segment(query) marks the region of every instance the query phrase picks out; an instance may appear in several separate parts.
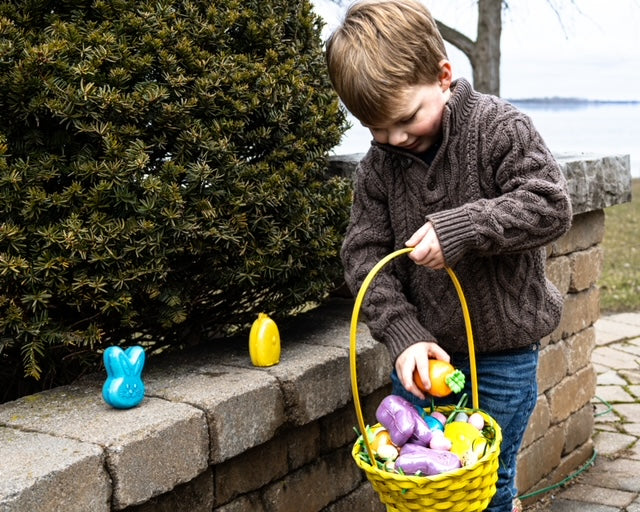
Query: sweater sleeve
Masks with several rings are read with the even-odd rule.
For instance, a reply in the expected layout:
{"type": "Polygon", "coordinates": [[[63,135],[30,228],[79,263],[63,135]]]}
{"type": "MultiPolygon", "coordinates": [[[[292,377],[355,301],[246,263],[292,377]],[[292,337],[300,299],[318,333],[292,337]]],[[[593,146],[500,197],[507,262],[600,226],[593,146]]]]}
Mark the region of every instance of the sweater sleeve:
{"type": "MultiPolygon", "coordinates": [[[[357,294],[366,276],[376,263],[399,247],[394,247],[394,239],[389,218],[388,204],[383,182],[376,173],[369,158],[365,157],[358,169],[350,221],[342,248],[341,255],[345,271],[345,280],[353,294],[357,294]]],[[[408,300],[399,281],[393,271],[396,261],[392,261],[381,270],[371,284],[363,302],[362,310],[373,337],[387,346],[393,361],[411,344],[421,341],[435,341],[433,335],[419,322],[416,308],[408,300]]]]}
{"type": "Polygon", "coordinates": [[[466,203],[458,207],[433,213],[429,215],[440,241],[447,264],[452,267],[469,251],[485,255],[515,253],[539,248],[563,235],[570,227],[572,216],[570,199],[566,189],[566,181],[558,164],[528,117],[511,106],[493,116],[484,116],[491,118],[492,122],[480,127],[478,131],[485,135],[478,137],[478,158],[472,160],[481,168],[469,170],[490,182],[495,189],[493,196],[466,203]]]}

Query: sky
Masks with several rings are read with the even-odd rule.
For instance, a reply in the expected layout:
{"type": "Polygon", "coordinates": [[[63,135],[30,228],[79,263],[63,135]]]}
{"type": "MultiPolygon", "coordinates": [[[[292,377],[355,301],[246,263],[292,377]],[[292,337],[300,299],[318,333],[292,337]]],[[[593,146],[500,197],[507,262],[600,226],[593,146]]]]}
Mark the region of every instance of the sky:
{"type": "MultiPolygon", "coordinates": [[[[507,10],[503,12],[503,29],[501,41],[501,96],[510,99],[541,97],[573,97],[600,100],[640,100],[640,0],[509,0],[507,10]]],[[[477,0],[423,0],[437,19],[475,39],[477,18],[477,0]]],[[[312,0],[317,13],[328,23],[323,34],[328,35],[339,21],[345,9],[339,5],[339,0],[312,0]]],[[[471,78],[471,69],[466,56],[448,44],[449,59],[452,63],[454,76],[471,78]]],[[[349,5],[349,0],[342,0],[344,6],[349,5]]]]}

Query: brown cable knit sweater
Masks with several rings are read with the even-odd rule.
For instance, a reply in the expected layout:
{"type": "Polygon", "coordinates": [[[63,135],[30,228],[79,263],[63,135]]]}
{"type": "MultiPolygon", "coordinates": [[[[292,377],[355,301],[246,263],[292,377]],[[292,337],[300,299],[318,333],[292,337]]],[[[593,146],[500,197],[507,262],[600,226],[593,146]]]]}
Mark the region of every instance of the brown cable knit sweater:
{"type": "MultiPolygon", "coordinates": [[[[568,231],[572,216],[565,180],[557,163],[527,116],[503,100],[476,92],[467,81],[460,79],[452,84],[452,96],[444,111],[442,143],[430,167],[414,155],[391,146],[374,143],[358,167],[351,218],[342,250],[347,285],[356,293],[370,269],[384,256],[402,247],[412,234],[429,219],[434,225],[448,266],[454,269],[461,283],[469,306],[477,352],[490,352],[517,349],[539,341],[558,325],[562,309],[562,299],[558,291],[545,277],[545,245],[568,231]]],[[[448,274],[419,266],[407,257],[399,257],[385,267],[373,282],[364,301],[363,312],[374,337],[386,344],[394,360],[408,346],[419,341],[436,341],[450,353],[467,351],[465,328],[459,300],[448,274]]]]}

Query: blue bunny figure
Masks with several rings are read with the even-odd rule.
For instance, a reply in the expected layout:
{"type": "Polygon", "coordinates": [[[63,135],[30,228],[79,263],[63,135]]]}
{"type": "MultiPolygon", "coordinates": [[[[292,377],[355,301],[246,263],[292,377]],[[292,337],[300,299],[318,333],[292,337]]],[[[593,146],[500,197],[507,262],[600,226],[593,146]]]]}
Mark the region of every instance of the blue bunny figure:
{"type": "Polygon", "coordinates": [[[107,378],[102,389],[102,396],[106,403],[115,408],[126,409],[137,406],[144,398],[145,388],[141,377],[145,359],[145,353],[143,348],[139,346],[133,346],[124,350],[116,346],[110,346],[104,351],[103,358],[107,374],[107,378]]]}

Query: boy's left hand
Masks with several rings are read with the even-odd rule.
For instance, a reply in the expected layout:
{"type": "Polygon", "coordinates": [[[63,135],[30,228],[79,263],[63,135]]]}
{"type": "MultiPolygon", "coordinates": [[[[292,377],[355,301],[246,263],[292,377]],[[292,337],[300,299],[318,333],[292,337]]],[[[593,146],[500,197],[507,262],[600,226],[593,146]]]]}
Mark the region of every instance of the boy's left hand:
{"type": "Polygon", "coordinates": [[[421,379],[426,389],[430,389],[431,385],[429,377],[429,359],[432,358],[450,362],[450,357],[445,350],[436,343],[432,342],[417,342],[406,349],[398,356],[394,365],[400,381],[405,389],[416,396],[421,399],[425,399],[425,394],[419,389],[414,380],[413,374],[417,367],[421,379]]]}
{"type": "Polygon", "coordinates": [[[405,242],[405,246],[415,248],[408,256],[417,264],[425,266],[435,270],[441,269],[445,267],[445,262],[440,243],[435,231],[431,222],[428,222],[421,227],[405,242]]]}

